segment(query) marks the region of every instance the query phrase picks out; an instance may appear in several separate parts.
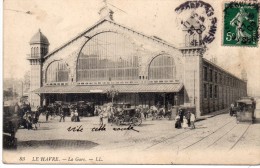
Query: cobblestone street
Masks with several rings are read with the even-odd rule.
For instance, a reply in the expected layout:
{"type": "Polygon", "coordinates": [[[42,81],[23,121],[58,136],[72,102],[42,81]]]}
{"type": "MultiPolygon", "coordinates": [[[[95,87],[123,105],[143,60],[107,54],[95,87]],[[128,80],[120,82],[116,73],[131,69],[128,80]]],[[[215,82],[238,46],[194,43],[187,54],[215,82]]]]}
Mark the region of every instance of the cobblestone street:
{"type": "Polygon", "coordinates": [[[259,123],[252,124],[246,123],[236,124],[236,117],[231,117],[226,113],[197,122],[196,123],[196,130],[186,129],[174,129],[174,122],[166,119],[158,120],[152,120],[150,118],[142,123],[141,126],[135,127],[131,130],[122,130],[115,131],[114,128],[128,128],[128,126],[115,126],[107,125],[103,131],[91,131],[95,128],[100,128],[98,123],[99,119],[98,117],[81,118],[81,122],[71,122],[69,117],[67,117],[65,122],[59,122],[59,116],[46,123],[43,115],[40,119],[41,122],[38,130],[33,130],[19,129],[17,133],[18,143],[18,147],[17,151],[20,153],[30,153],[37,152],[40,150],[44,150],[52,153],[61,150],[65,150],[69,152],[71,150],[76,150],[80,152],[91,152],[104,151],[113,153],[116,152],[123,152],[127,151],[130,153],[134,152],[155,153],[158,151],[169,151],[174,154],[183,154],[196,151],[196,152],[211,153],[212,151],[219,152],[228,153],[231,155],[241,151],[246,152],[250,152],[253,148],[253,152],[260,152],[260,135],[259,131],[260,127],[259,123]],[[69,126],[70,128],[76,127],[80,131],[68,131],[69,126]]]}

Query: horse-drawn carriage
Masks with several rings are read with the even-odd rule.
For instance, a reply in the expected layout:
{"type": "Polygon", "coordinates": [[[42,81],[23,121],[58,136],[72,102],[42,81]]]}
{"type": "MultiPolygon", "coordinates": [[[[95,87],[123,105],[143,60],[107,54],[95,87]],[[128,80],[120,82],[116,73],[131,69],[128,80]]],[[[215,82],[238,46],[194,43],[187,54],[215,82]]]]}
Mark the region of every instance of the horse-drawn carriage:
{"type": "Polygon", "coordinates": [[[141,114],[140,111],[136,110],[135,108],[131,108],[131,105],[129,104],[116,104],[115,107],[116,111],[115,111],[113,116],[112,123],[116,124],[117,125],[124,125],[122,124],[130,125],[139,126],[142,122],[141,114]]]}
{"type": "Polygon", "coordinates": [[[77,107],[79,115],[82,116],[87,117],[94,116],[95,106],[94,108],[94,103],[90,102],[80,101],[77,102],[77,107]]]}

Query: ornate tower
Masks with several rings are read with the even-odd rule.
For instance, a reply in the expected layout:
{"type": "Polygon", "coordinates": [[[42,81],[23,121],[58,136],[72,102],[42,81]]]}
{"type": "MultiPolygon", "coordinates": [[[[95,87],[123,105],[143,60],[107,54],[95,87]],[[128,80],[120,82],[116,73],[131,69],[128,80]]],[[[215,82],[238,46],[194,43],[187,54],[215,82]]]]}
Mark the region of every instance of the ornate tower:
{"type": "Polygon", "coordinates": [[[30,65],[31,69],[30,70],[30,89],[29,100],[32,107],[36,107],[40,105],[41,105],[41,96],[31,92],[41,87],[42,85],[42,66],[43,58],[48,52],[49,42],[47,38],[43,35],[40,29],[39,30],[31,39],[29,43],[30,43],[30,46],[31,52],[29,55],[28,60],[30,61],[30,65]]]}
{"type": "Polygon", "coordinates": [[[184,92],[184,103],[196,107],[196,116],[200,116],[201,114],[201,109],[202,105],[201,102],[202,96],[201,98],[202,92],[203,92],[201,88],[202,86],[202,59],[205,48],[202,42],[202,38],[201,34],[203,30],[203,26],[199,24],[199,23],[192,15],[191,17],[186,20],[188,21],[182,22],[184,35],[184,44],[182,48],[180,48],[181,51],[183,55],[185,63],[184,64],[184,87],[185,85],[184,92]]]}

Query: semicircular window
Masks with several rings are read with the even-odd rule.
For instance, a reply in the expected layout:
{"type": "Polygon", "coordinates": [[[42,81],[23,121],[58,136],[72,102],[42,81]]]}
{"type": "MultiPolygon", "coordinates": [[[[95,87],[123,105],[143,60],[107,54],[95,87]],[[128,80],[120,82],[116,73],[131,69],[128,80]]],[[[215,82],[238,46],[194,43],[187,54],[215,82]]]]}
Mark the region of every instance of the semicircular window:
{"type": "Polygon", "coordinates": [[[68,68],[65,62],[63,61],[55,61],[51,63],[48,67],[46,71],[46,83],[61,82],[68,82],[69,73],[68,68]]]}
{"type": "Polygon", "coordinates": [[[117,33],[111,32],[105,32],[97,35],[92,38],[85,44],[80,53],[77,63],[77,81],[100,81],[123,80],[138,80],[138,57],[136,53],[137,51],[133,44],[129,40],[123,36],[117,33]]]}
{"type": "Polygon", "coordinates": [[[149,80],[159,80],[170,79],[174,79],[175,75],[175,67],[174,58],[167,55],[162,55],[155,57],[151,62],[149,68],[149,80]]]}

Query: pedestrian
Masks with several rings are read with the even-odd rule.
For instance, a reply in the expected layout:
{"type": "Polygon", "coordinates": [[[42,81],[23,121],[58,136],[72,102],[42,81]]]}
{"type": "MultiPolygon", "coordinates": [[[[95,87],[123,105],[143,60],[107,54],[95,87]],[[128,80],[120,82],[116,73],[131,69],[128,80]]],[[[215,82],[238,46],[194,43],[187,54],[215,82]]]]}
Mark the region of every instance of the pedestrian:
{"type": "Polygon", "coordinates": [[[144,110],[144,119],[146,120],[148,117],[149,108],[145,107],[144,110]]]}
{"type": "Polygon", "coordinates": [[[189,128],[191,124],[190,123],[190,119],[191,113],[192,112],[188,111],[186,118],[188,122],[188,126],[189,128]]]}
{"type": "Polygon", "coordinates": [[[60,121],[59,121],[60,123],[62,119],[64,123],[65,121],[65,112],[61,107],[59,111],[60,111],[60,121]]]}
{"type": "Polygon", "coordinates": [[[233,116],[234,114],[234,105],[235,104],[231,103],[230,108],[230,116],[233,116]]]}
{"type": "Polygon", "coordinates": [[[74,121],[76,122],[80,122],[79,115],[77,109],[76,109],[74,114],[75,118],[74,121]]]}
{"type": "Polygon", "coordinates": [[[72,110],[71,115],[71,121],[74,122],[75,120],[74,110],[73,112],[72,110]]]}
{"type": "Polygon", "coordinates": [[[185,116],[183,118],[182,128],[184,128],[184,129],[188,128],[188,122],[185,116]]]}
{"type": "Polygon", "coordinates": [[[101,110],[101,112],[99,114],[99,125],[102,126],[103,124],[103,115],[102,117],[103,113],[103,110],[101,110]]]}
{"type": "Polygon", "coordinates": [[[191,129],[195,129],[195,122],[196,118],[194,114],[192,112],[190,118],[191,125],[191,129]]]}
{"type": "Polygon", "coordinates": [[[29,111],[29,110],[24,114],[23,118],[25,119],[26,123],[26,127],[28,130],[32,129],[32,117],[29,111]]]}
{"type": "Polygon", "coordinates": [[[181,127],[180,116],[178,114],[175,119],[175,128],[180,129],[181,127]]]}
{"type": "Polygon", "coordinates": [[[46,114],[46,122],[48,122],[48,120],[50,113],[48,108],[47,107],[46,114]]]}
{"type": "Polygon", "coordinates": [[[99,112],[99,107],[97,106],[95,106],[94,115],[97,116],[99,115],[100,111],[99,112]]]}
{"type": "Polygon", "coordinates": [[[143,109],[140,109],[140,115],[141,119],[145,119],[144,113],[143,109]]]}
{"type": "Polygon", "coordinates": [[[183,123],[183,121],[184,111],[181,109],[179,110],[180,122],[183,123]]]}
{"type": "Polygon", "coordinates": [[[102,116],[102,122],[104,126],[107,125],[108,125],[108,117],[110,110],[110,106],[109,106],[103,111],[102,116]]]}

